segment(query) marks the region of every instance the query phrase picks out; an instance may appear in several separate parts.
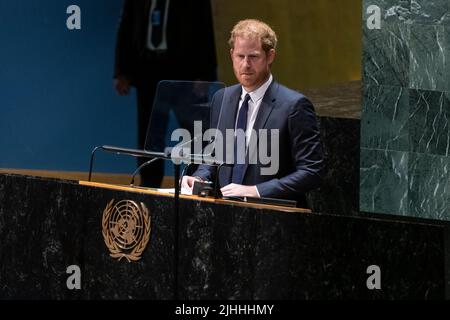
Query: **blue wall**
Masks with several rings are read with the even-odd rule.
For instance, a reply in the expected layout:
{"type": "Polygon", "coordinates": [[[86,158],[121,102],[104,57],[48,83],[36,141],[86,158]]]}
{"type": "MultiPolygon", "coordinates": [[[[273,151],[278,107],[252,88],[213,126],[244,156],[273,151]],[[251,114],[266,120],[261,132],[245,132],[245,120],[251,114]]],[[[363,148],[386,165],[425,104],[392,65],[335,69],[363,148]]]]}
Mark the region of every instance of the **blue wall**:
{"type": "MultiPolygon", "coordinates": [[[[74,1],[56,0],[26,1],[0,1],[0,168],[16,168],[77,171],[87,171],[91,148],[97,145],[106,144],[136,148],[136,116],[135,93],[127,97],[120,97],[115,93],[112,84],[115,38],[123,0],[78,0],[74,1]],[[74,4],[81,8],[81,30],[67,30],[67,7],[74,4]]],[[[110,154],[100,154],[96,163],[96,171],[109,172],[131,172],[135,166],[134,158],[122,156],[117,157],[110,154]]]]}

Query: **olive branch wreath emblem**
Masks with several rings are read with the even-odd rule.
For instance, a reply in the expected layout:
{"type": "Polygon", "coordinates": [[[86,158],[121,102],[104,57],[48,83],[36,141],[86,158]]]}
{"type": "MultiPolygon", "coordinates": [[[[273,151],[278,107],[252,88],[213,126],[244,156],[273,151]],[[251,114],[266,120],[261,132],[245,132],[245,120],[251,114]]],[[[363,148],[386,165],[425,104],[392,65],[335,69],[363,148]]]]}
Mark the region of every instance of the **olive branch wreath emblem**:
{"type": "Polygon", "coordinates": [[[114,199],[112,199],[103,211],[102,222],[102,232],[105,243],[109,250],[111,258],[116,258],[120,261],[122,258],[126,258],[129,262],[134,261],[138,261],[146,247],[150,238],[151,228],[151,218],[148,210],[144,203],[137,204],[136,202],[128,200],[124,200],[117,202],[113,207],[114,199]],[[128,235],[127,241],[133,236],[133,244],[126,243],[127,245],[116,239],[123,234],[128,235]],[[137,228],[130,227],[137,222],[142,222],[142,225],[138,225],[137,228]],[[136,232],[137,229],[142,229],[141,232],[136,232]],[[117,234],[120,228],[121,235],[117,234]],[[125,207],[125,211],[120,209],[125,207]],[[119,216],[120,221],[116,221],[119,216]]]}

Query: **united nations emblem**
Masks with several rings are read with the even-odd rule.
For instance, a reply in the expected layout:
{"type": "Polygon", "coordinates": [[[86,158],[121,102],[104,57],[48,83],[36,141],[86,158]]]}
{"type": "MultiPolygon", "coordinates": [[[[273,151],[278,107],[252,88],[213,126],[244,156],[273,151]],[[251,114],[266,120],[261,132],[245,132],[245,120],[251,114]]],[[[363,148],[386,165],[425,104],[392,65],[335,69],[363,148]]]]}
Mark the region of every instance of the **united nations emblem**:
{"type": "Polygon", "coordinates": [[[139,260],[149,241],[151,229],[151,218],[148,210],[144,203],[137,204],[136,202],[128,200],[124,200],[117,202],[113,207],[114,199],[109,202],[103,212],[102,223],[102,232],[105,243],[110,252],[110,256],[119,260],[125,257],[129,262],[139,260]]]}

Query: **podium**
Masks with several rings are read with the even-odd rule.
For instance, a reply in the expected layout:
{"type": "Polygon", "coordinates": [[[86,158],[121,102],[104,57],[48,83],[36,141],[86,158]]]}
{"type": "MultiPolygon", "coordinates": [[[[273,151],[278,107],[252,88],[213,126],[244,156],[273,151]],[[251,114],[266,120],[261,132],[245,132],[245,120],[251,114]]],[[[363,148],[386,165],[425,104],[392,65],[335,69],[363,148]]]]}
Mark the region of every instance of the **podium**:
{"type": "Polygon", "coordinates": [[[192,196],[180,196],[178,228],[174,228],[173,196],[152,190],[79,181],[70,181],[9,174],[1,174],[0,179],[0,299],[266,299],[445,299],[446,283],[446,253],[445,225],[395,217],[355,217],[315,212],[305,209],[251,204],[192,196]],[[117,201],[128,200],[144,204],[151,218],[151,233],[146,247],[137,261],[113,258],[102,234],[102,219],[105,209],[112,200],[117,201]],[[67,282],[70,275],[66,269],[72,265],[78,266],[81,274],[81,289],[68,289],[67,282]],[[372,272],[370,266],[379,266],[381,289],[370,288],[372,272]]]}

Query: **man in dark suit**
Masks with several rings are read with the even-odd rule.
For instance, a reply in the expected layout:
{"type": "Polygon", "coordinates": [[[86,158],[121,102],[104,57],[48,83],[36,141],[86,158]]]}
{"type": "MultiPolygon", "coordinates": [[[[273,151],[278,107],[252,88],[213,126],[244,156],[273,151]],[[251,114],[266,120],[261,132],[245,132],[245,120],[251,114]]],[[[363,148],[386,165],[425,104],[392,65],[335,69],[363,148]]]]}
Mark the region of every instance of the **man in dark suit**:
{"type": "MultiPolygon", "coordinates": [[[[323,167],[323,155],[317,121],[312,103],[303,95],[285,87],[274,81],[269,68],[275,59],[277,36],[267,24],[257,20],[242,20],[234,27],[229,42],[231,47],[230,51],[234,72],[239,84],[220,91],[216,94],[212,102],[211,119],[212,126],[226,137],[225,130],[230,129],[241,129],[246,133],[245,163],[238,162],[240,148],[235,148],[234,166],[222,168],[219,178],[222,194],[227,197],[240,196],[281,198],[297,200],[299,205],[305,206],[305,192],[320,186],[323,167]],[[249,162],[249,157],[256,152],[252,149],[255,145],[259,148],[264,147],[269,150],[279,149],[272,161],[278,161],[276,171],[265,175],[262,162],[249,162]],[[265,144],[257,135],[251,136],[252,129],[258,133],[262,128],[275,133],[265,144]]],[[[195,180],[212,180],[216,170],[215,166],[201,165],[193,175],[183,178],[182,187],[190,189],[195,180]]],[[[227,154],[227,141],[223,145],[222,154],[227,154]]],[[[239,147],[237,139],[232,142],[239,147]]]]}
{"type": "MultiPolygon", "coordinates": [[[[138,120],[138,148],[144,149],[150,115],[157,85],[160,80],[200,80],[211,81],[216,80],[216,60],[210,0],[125,0],[117,36],[114,78],[114,86],[119,95],[128,95],[131,85],[137,89],[138,120]]],[[[155,187],[160,185],[163,175],[164,162],[159,160],[141,171],[141,185],[155,187]]],[[[139,165],[148,160],[144,158],[138,158],[139,165]]]]}

